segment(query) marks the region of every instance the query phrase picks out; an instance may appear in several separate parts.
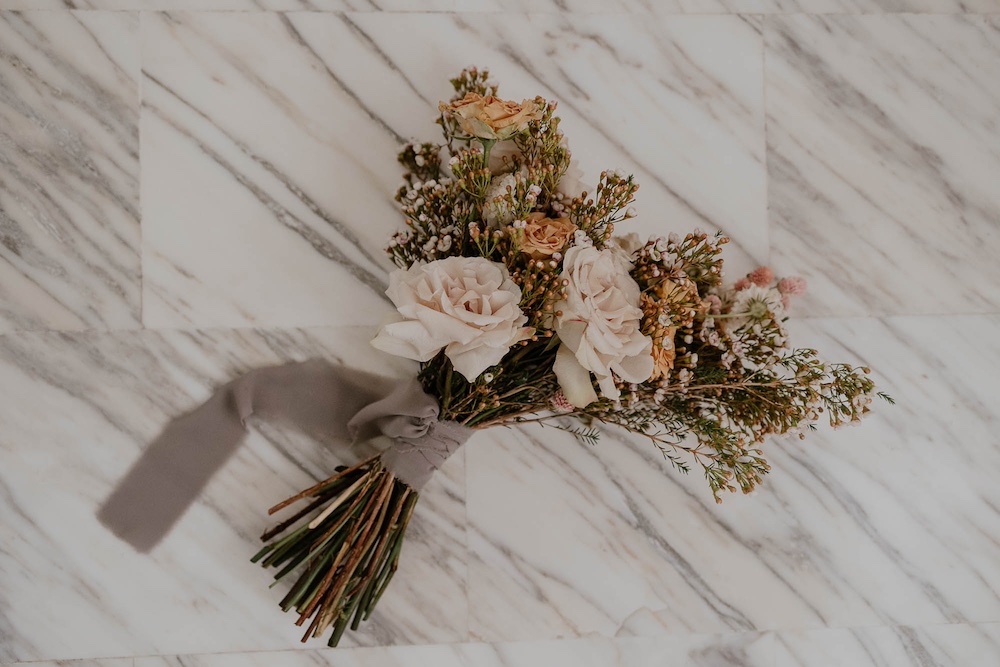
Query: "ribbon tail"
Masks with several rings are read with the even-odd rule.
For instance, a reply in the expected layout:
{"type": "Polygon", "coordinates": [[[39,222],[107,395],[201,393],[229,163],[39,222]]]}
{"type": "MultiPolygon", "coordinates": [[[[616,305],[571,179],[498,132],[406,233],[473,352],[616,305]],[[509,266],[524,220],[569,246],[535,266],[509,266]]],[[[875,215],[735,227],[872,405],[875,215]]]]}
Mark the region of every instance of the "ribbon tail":
{"type": "Polygon", "coordinates": [[[396,381],[344,367],[337,367],[320,359],[255,370],[222,387],[198,408],[173,420],[147,448],[98,511],[98,520],[115,534],[141,552],[149,552],[163,539],[188,508],[199,496],[215,474],[237,450],[245,437],[247,420],[253,415],[272,421],[288,423],[316,439],[349,441],[346,422],[366,405],[384,395],[396,381]]]}

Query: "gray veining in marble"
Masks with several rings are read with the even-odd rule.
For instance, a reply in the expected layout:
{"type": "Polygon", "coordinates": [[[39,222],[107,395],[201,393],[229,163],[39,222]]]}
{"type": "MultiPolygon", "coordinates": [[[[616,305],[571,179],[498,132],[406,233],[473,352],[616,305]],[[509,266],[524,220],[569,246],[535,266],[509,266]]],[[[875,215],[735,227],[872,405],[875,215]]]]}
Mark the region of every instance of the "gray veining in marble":
{"type": "Polygon", "coordinates": [[[595,638],[567,640],[486,644],[457,644],[444,646],[365,648],[342,651],[241,654],[138,659],[135,667],[263,667],[278,662],[289,667],[333,665],[340,667],[401,667],[405,665],[433,665],[437,667],[458,667],[470,665],[485,667],[634,667],[670,664],[687,667],[773,667],[773,638],[767,635],[747,634],[727,637],[650,637],[617,639],[595,638]]]}
{"type": "Polygon", "coordinates": [[[139,75],[138,15],[130,13],[57,12],[21,14],[0,12],[0,332],[39,329],[107,329],[136,327],[140,316],[138,83],[139,75]]]}
{"type": "Polygon", "coordinates": [[[920,627],[895,627],[840,629],[778,633],[775,642],[775,667],[892,667],[898,665],[911,665],[915,667],[994,667],[1000,652],[1000,623],[976,625],[940,625],[920,627]]]}
{"type": "Polygon", "coordinates": [[[945,14],[1000,13],[1000,0],[0,0],[0,9],[82,9],[167,11],[186,10],[213,11],[308,11],[343,12],[352,11],[375,12],[467,12],[484,13],[507,12],[664,15],[685,14],[789,14],[800,13],[823,14],[887,14],[910,13],[945,14]]]}
{"type": "Polygon", "coordinates": [[[779,270],[806,275],[813,286],[802,310],[817,315],[941,314],[997,311],[1000,306],[1000,264],[996,260],[1000,239],[1000,143],[997,135],[1000,103],[1000,16],[838,17],[793,16],[768,18],[765,23],[767,51],[768,155],[773,262],[779,270]]]}

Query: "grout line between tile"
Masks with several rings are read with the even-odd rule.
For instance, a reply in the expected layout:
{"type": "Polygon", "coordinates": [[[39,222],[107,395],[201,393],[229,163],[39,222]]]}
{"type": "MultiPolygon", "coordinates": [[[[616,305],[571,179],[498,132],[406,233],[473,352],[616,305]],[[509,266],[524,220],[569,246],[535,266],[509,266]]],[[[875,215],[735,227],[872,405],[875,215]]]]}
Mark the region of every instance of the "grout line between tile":
{"type": "Polygon", "coordinates": [[[466,606],[465,642],[472,642],[473,614],[473,609],[470,584],[472,553],[470,543],[469,492],[469,448],[464,448],[462,460],[464,481],[463,498],[463,510],[465,521],[463,532],[464,536],[465,556],[465,570],[464,587],[466,606]]]}
{"type": "MultiPolygon", "coordinates": [[[[260,13],[283,14],[295,13],[306,14],[371,14],[412,16],[417,15],[478,15],[491,16],[512,14],[502,8],[489,10],[434,9],[424,10],[394,9],[358,9],[347,7],[339,9],[314,9],[310,8],[270,9],[255,7],[240,9],[212,8],[202,9],[160,7],[154,6],[139,10],[134,7],[125,9],[119,8],[68,7],[62,8],[15,8],[9,9],[0,7],[0,11],[44,13],[66,12],[97,13],[127,13],[141,11],[198,14],[241,14],[260,13]]],[[[705,17],[723,17],[747,15],[778,16],[920,16],[943,17],[966,16],[1000,16],[999,11],[885,11],[877,10],[863,11],[766,11],[762,12],[740,11],[700,12],[640,12],[615,10],[599,11],[527,11],[512,12],[519,16],[569,16],[582,17],[633,16],[639,19],[653,17],[664,18],[690,16],[705,17]]]]}
{"type": "Polygon", "coordinates": [[[136,120],[138,136],[138,167],[139,175],[138,179],[139,195],[139,245],[138,249],[139,269],[139,321],[140,329],[146,329],[145,312],[145,260],[144,237],[144,195],[143,150],[143,122],[145,64],[144,59],[144,40],[146,11],[138,11],[139,22],[137,39],[138,45],[139,68],[138,87],[138,111],[136,120]]]}
{"type": "Polygon", "coordinates": [[[768,266],[773,266],[773,248],[771,212],[771,201],[769,161],[770,150],[768,126],[768,70],[767,55],[768,47],[767,38],[770,15],[761,15],[761,58],[762,68],[761,72],[763,129],[763,141],[765,212],[765,233],[767,237],[767,256],[766,261],[768,266]]]}

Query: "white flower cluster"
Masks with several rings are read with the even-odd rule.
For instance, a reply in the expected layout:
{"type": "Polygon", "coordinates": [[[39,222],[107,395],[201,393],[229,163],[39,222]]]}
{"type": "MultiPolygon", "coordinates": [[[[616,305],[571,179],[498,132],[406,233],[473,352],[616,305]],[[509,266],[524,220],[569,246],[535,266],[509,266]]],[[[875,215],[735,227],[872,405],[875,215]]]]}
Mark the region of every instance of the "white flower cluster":
{"type": "MultiPolygon", "coordinates": [[[[401,209],[411,220],[425,224],[431,221],[431,212],[428,208],[431,200],[445,195],[451,179],[443,178],[439,180],[431,179],[423,182],[415,181],[403,187],[407,188],[400,198],[401,209]]],[[[432,258],[447,254],[456,242],[454,235],[458,229],[452,223],[439,228],[428,237],[417,239],[422,242],[422,248],[427,257],[432,258]]],[[[390,247],[402,246],[414,239],[411,231],[396,233],[390,240],[390,247]]]]}

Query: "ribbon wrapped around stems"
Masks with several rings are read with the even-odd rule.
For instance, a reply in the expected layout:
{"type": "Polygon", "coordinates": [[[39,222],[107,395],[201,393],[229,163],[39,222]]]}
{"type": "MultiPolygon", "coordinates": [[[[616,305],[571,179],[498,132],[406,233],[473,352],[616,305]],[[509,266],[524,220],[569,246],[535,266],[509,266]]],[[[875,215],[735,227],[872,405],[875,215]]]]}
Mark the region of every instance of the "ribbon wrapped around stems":
{"type": "Polygon", "coordinates": [[[294,573],[299,576],[281,603],[283,610],[297,609],[299,626],[311,619],[302,641],[334,627],[329,644],[335,646],[349,623],[355,630],[369,615],[395,572],[405,531],[420,491],[438,468],[474,433],[473,429],[441,419],[438,401],[424,391],[417,380],[392,380],[317,360],[255,370],[226,385],[195,410],[173,421],[144,453],[100,509],[100,522],[139,551],[148,552],[163,538],[243,440],[250,415],[289,424],[318,438],[389,439],[385,451],[352,467],[338,469],[337,474],[274,506],[270,515],[303,500],[307,505],[263,534],[261,540],[272,541],[253,557],[263,565],[280,568],[274,579],[279,581],[294,573]]]}

